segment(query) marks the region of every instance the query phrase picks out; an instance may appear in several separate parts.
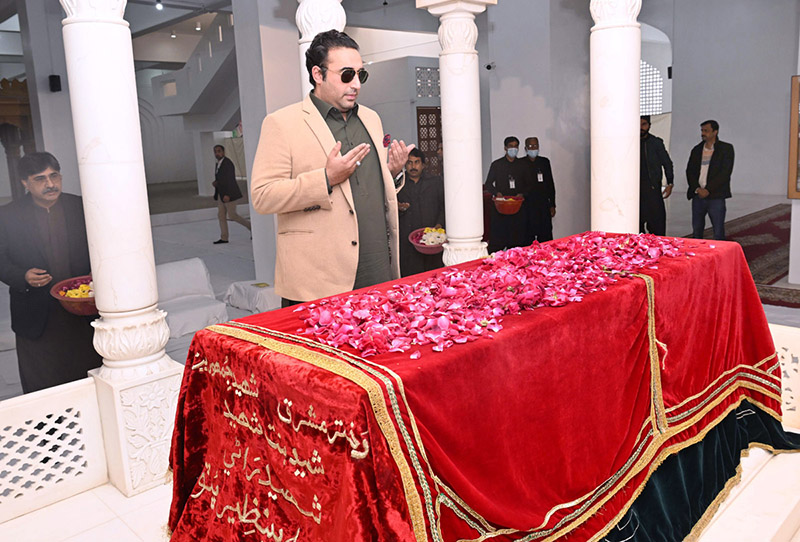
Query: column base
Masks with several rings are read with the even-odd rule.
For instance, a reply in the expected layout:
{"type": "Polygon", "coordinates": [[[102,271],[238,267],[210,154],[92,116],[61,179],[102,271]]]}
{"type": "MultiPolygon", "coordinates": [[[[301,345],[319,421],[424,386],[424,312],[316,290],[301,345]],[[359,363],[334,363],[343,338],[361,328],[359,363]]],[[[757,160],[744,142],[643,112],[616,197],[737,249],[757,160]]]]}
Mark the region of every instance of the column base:
{"type": "Polygon", "coordinates": [[[184,367],[164,355],[159,372],[135,379],[122,381],[106,378],[102,373],[102,367],[89,372],[95,381],[110,481],[122,493],[130,497],[169,481],[169,454],[178,396],[184,367]]]}
{"type": "Polygon", "coordinates": [[[454,265],[478,259],[484,258],[488,256],[487,243],[483,242],[479,240],[469,240],[465,242],[450,241],[444,244],[443,263],[448,266],[454,265]]]}

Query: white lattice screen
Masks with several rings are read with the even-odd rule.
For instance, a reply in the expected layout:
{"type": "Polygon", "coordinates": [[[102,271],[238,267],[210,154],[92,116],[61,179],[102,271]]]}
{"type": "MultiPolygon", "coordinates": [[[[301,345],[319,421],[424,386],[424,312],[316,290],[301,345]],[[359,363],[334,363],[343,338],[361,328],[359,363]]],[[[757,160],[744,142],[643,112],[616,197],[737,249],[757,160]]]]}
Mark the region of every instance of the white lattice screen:
{"type": "Polygon", "coordinates": [[[0,522],[10,519],[103,484],[107,481],[107,470],[94,379],[88,378],[79,381],[0,402],[0,522]]]}
{"type": "Polygon", "coordinates": [[[640,115],[655,115],[663,113],[663,78],[661,72],[656,68],[643,60],[640,60],[640,115]]]}
{"type": "Polygon", "coordinates": [[[800,329],[793,327],[770,324],[770,329],[781,364],[782,374],[783,424],[800,431],[800,329]]]}

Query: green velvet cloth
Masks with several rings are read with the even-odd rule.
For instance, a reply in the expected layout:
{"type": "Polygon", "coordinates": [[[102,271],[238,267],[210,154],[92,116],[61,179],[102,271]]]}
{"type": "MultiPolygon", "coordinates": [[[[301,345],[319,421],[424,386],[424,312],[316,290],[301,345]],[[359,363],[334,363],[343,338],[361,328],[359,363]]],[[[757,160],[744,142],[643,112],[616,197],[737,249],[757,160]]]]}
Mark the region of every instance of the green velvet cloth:
{"type": "Polygon", "coordinates": [[[742,452],[750,446],[771,448],[778,451],[800,451],[800,434],[785,432],[777,420],[745,400],[738,408],[730,413],[699,442],[669,457],[649,479],[642,492],[622,519],[602,540],[606,542],[674,542],[684,540],[698,524],[707,510],[724,488],[727,482],[736,476],[742,452]]]}

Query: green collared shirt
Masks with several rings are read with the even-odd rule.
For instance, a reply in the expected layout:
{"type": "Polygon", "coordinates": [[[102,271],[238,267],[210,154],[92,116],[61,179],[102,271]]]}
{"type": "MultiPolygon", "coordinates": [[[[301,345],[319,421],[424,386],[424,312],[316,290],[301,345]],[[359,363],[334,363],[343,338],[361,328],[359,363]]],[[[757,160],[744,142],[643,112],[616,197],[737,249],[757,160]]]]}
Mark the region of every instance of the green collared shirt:
{"type": "Polygon", "coordinates": [[[370,152],[361,160],[361,164],[350,177],[350,183],[357,220],[359,238],[358,242],[359,258],[354,289],[375,285],[392,279],[386,211],[386,201],[380,162],[376,148],[366,128],[358,116],[358,105],[348,112],[345,118],[337,108],[321,100],[312,92],[309,96],[327,124],[335,140],[342,143],[341,154],[344,155],[359,144],[366,143],[371,146],[370,152]]]}

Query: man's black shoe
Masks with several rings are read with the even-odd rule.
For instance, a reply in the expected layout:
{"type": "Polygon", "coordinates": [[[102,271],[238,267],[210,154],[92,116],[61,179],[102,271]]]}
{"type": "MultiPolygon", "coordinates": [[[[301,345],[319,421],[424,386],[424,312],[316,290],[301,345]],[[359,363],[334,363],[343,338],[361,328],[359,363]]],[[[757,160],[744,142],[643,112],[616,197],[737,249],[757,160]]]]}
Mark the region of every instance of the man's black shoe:
{"type": "Polygon", "coordinates": [[[220,239],[218,240],[213,242],[213,244],[224,244],[229,242],[226,240],[220,239]]]}

